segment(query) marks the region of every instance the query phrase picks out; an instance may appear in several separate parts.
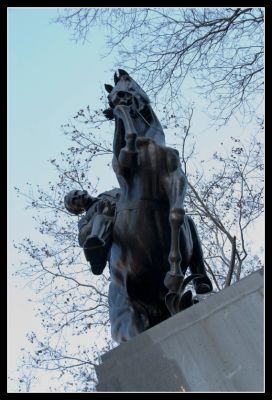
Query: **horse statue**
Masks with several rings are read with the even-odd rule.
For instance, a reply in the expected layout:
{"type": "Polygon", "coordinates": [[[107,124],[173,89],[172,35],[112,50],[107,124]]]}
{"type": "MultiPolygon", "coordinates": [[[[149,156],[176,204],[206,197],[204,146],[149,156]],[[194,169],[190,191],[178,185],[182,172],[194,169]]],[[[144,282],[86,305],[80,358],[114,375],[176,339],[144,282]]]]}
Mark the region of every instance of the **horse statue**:
{"type": "Polygon", "coordinates": [[[193,220],[185,214],[183,206],[187,183],[186,176],[182,170],[178,151],[165,145],[165,137],[162,127],[151,106],[149,98],[139,85],[132,79],[126,71],[119,69],[119,76],[115,73],[114,78],[115,86],[105,85],[107,91],[110,108],[104,111],[107,118],[115,120],[112,166],[120,186],[121,194],[116,206],[116,214],[113,229],[113,240],[109,260],[110,269],[109,308],[112,338],[119,343],[127,340],[194,304],[191,290],[185,291],[186,286],[191,280],[197,293],[209,293],[212,289],[212,284],[206,273],[200,241],[193,220]],[[191,273],[187,278],[184,277],[189,266],[191,273]]]}

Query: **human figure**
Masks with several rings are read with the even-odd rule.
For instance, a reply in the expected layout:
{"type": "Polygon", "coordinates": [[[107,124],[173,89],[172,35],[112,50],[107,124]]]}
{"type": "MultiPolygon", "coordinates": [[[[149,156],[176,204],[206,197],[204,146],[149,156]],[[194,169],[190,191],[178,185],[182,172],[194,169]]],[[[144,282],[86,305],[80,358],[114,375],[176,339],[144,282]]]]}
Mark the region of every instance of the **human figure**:
{"type": "Polygon", "coordinates": [[[120,189],[114,189],[102,193],[97,197],[91,197],[86,190],[71,190],[64,198],[65,207],[71,214],[78,215],[85,211],[85,215],[79,220],[78,225],[79,232],[78,237],[79,245],[83,248],[86,260],[90,262],[92,272],[96,275],[100,275],[104,270],[108,257],[108,252],[111,246],[112,236],[113,221],[115,213],[116,202],[118,199],[120,193],[120,189]]]}

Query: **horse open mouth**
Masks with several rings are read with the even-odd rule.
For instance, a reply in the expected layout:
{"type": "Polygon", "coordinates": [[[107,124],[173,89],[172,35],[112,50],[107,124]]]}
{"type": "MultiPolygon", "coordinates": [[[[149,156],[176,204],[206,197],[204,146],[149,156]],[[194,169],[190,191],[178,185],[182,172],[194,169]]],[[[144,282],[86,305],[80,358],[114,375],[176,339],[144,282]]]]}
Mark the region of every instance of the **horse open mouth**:
{"type": "Polygon", "coordinates": [[[125,98],[127,99],[122,99],[116,104],[114,105],[119,105],[132,106],[133,103],[132,98],[125,98]]]}
{"type": "Polygon", "coordinates": [[[112,107],[113,109],[117,106],[121,105],[122,106],[126,106],[131,108],[130,113],[133,117],[137,115],[136,110],[140,109],[139,108],[139,104],[138,100],[134,97],[131,97],[127,96],[123,98],[119,98],[118,101],[113,102],[115,103],[110,102],[111,109],[112,107]]]}

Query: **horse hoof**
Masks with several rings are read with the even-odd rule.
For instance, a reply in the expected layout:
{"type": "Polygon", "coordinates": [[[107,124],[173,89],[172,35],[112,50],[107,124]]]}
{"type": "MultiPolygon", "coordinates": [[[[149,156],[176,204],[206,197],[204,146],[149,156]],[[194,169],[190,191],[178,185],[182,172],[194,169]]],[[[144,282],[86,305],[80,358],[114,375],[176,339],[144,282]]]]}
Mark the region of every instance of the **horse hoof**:
{"type": "Polygon", "coordinates": [[[188,291],[184,293],[181,297],[179,301],[179,311],[186,310],[184,309],[188,308],[194,304],[194,302],[192,292],[193,291],[189,290],[188,291]]]}
{"type": "Polygon", "coordinates": [[[213,289],[212,284],[208,276],[200,276],[200,277],[195,279],[194,282],[194,287],[197,295],[198,294],[203,294],[210,293],[212,290],[213,289]]]}
{"type": "Polygon", "coordinates": [[[165,297],[165,303],[168,310],[171,316],[177,313],[177,303],[178,297],[176,293],[172,292],[168,292],[165,297]]]}
{"type": "Polygon", "coordinates": [[[211,289],[209,285],[204,283],[202,283],[198,285],[197,288],[196,293],[199,294],[205,294],[211,292],[211,289]]]}

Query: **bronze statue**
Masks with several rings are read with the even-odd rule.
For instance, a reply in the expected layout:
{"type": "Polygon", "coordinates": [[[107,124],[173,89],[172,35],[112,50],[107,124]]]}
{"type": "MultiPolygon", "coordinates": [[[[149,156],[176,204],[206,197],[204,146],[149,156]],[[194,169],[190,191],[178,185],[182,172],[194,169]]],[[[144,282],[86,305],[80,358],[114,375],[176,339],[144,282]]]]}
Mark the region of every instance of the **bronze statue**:
{"type": "Polygon", "coordinates": [[[120,189],[113,189],[113,190],[102,193],[97,197],[91,197],[86,190],[72,190],[65,196],[64,201],[65,206],[68,211],[75,215],[81,214],[85,211],[85,215],[79,220],[78,225],[79,233],[78,237],[79,245],[83,248],[86,260],[90,262],[92,272],[96,275],[100,275],[103,271],[108,260],[108,255],[112,240],[112,226],[115,213],[116,202],[120,194],[120,189]]]}
{"type": "Polygon", "coordinates": [[[127,341],[136,335],[194,304],[192,290],[186,290],[186,286],[191,280],[198,295],[212,291],[212,284],[206,273],[200,241],[193,220],[185,214],[183,205],[187,184],[187,179],[181,167],[178,151],[165,145],[165,137],[162,127],[151,106],[147,95],[125,70],[119,70],[119,77],[115,72],[114,77],[115,86],[105,85],[110,107],[104,111],[107,118],[116,120],[113,144],[113,158],[112,165],[120,186],[112,192],[106,192],[94,199],[85,191],[72,191],[65,198],[65,206],[70,212],[77,214],[86,211],[86,215],[79,222],[79,243],[84,249],[86,258],[90,261],[94,274],[101,274],[108,258],[110,270],[109,309],[112,337],[117,342],[127,341]],[[105,201],[105,194],[111,194],[111,202],[105,201]],[[185,279],[185,273],[189,267],[191,274],[185,279]]]}
{"type": "Polygon", "coordinates": [[[145,93],[126,71],[119,69],[119,75],[114,75],[115,88],[106,84],[110,108],[103,112],[110,119],[115,118],[115,128],[113,146],[113,167],[119,183],[121,192],[116,207],[116,214],[113,229],[113,239],[110,255],[110,267],[111,281],[109,291],[110,319],[113,339],[119,342],[128,340],[139,333],[157,324],[171,315],[193,305],[192,291],[184,292],[187,283],[192,279],[197,293],[206,293],[212,291],[212,284],[206,273],[200,244],[196,230],[192,220],[184,215],[183,203],[187,184],[186,177],[182,170],[178,151],[165,146],[164,132],[155,114],[145,93]],[[184,280],[185,272],[189,266],[192,274],[184,280]]]}

